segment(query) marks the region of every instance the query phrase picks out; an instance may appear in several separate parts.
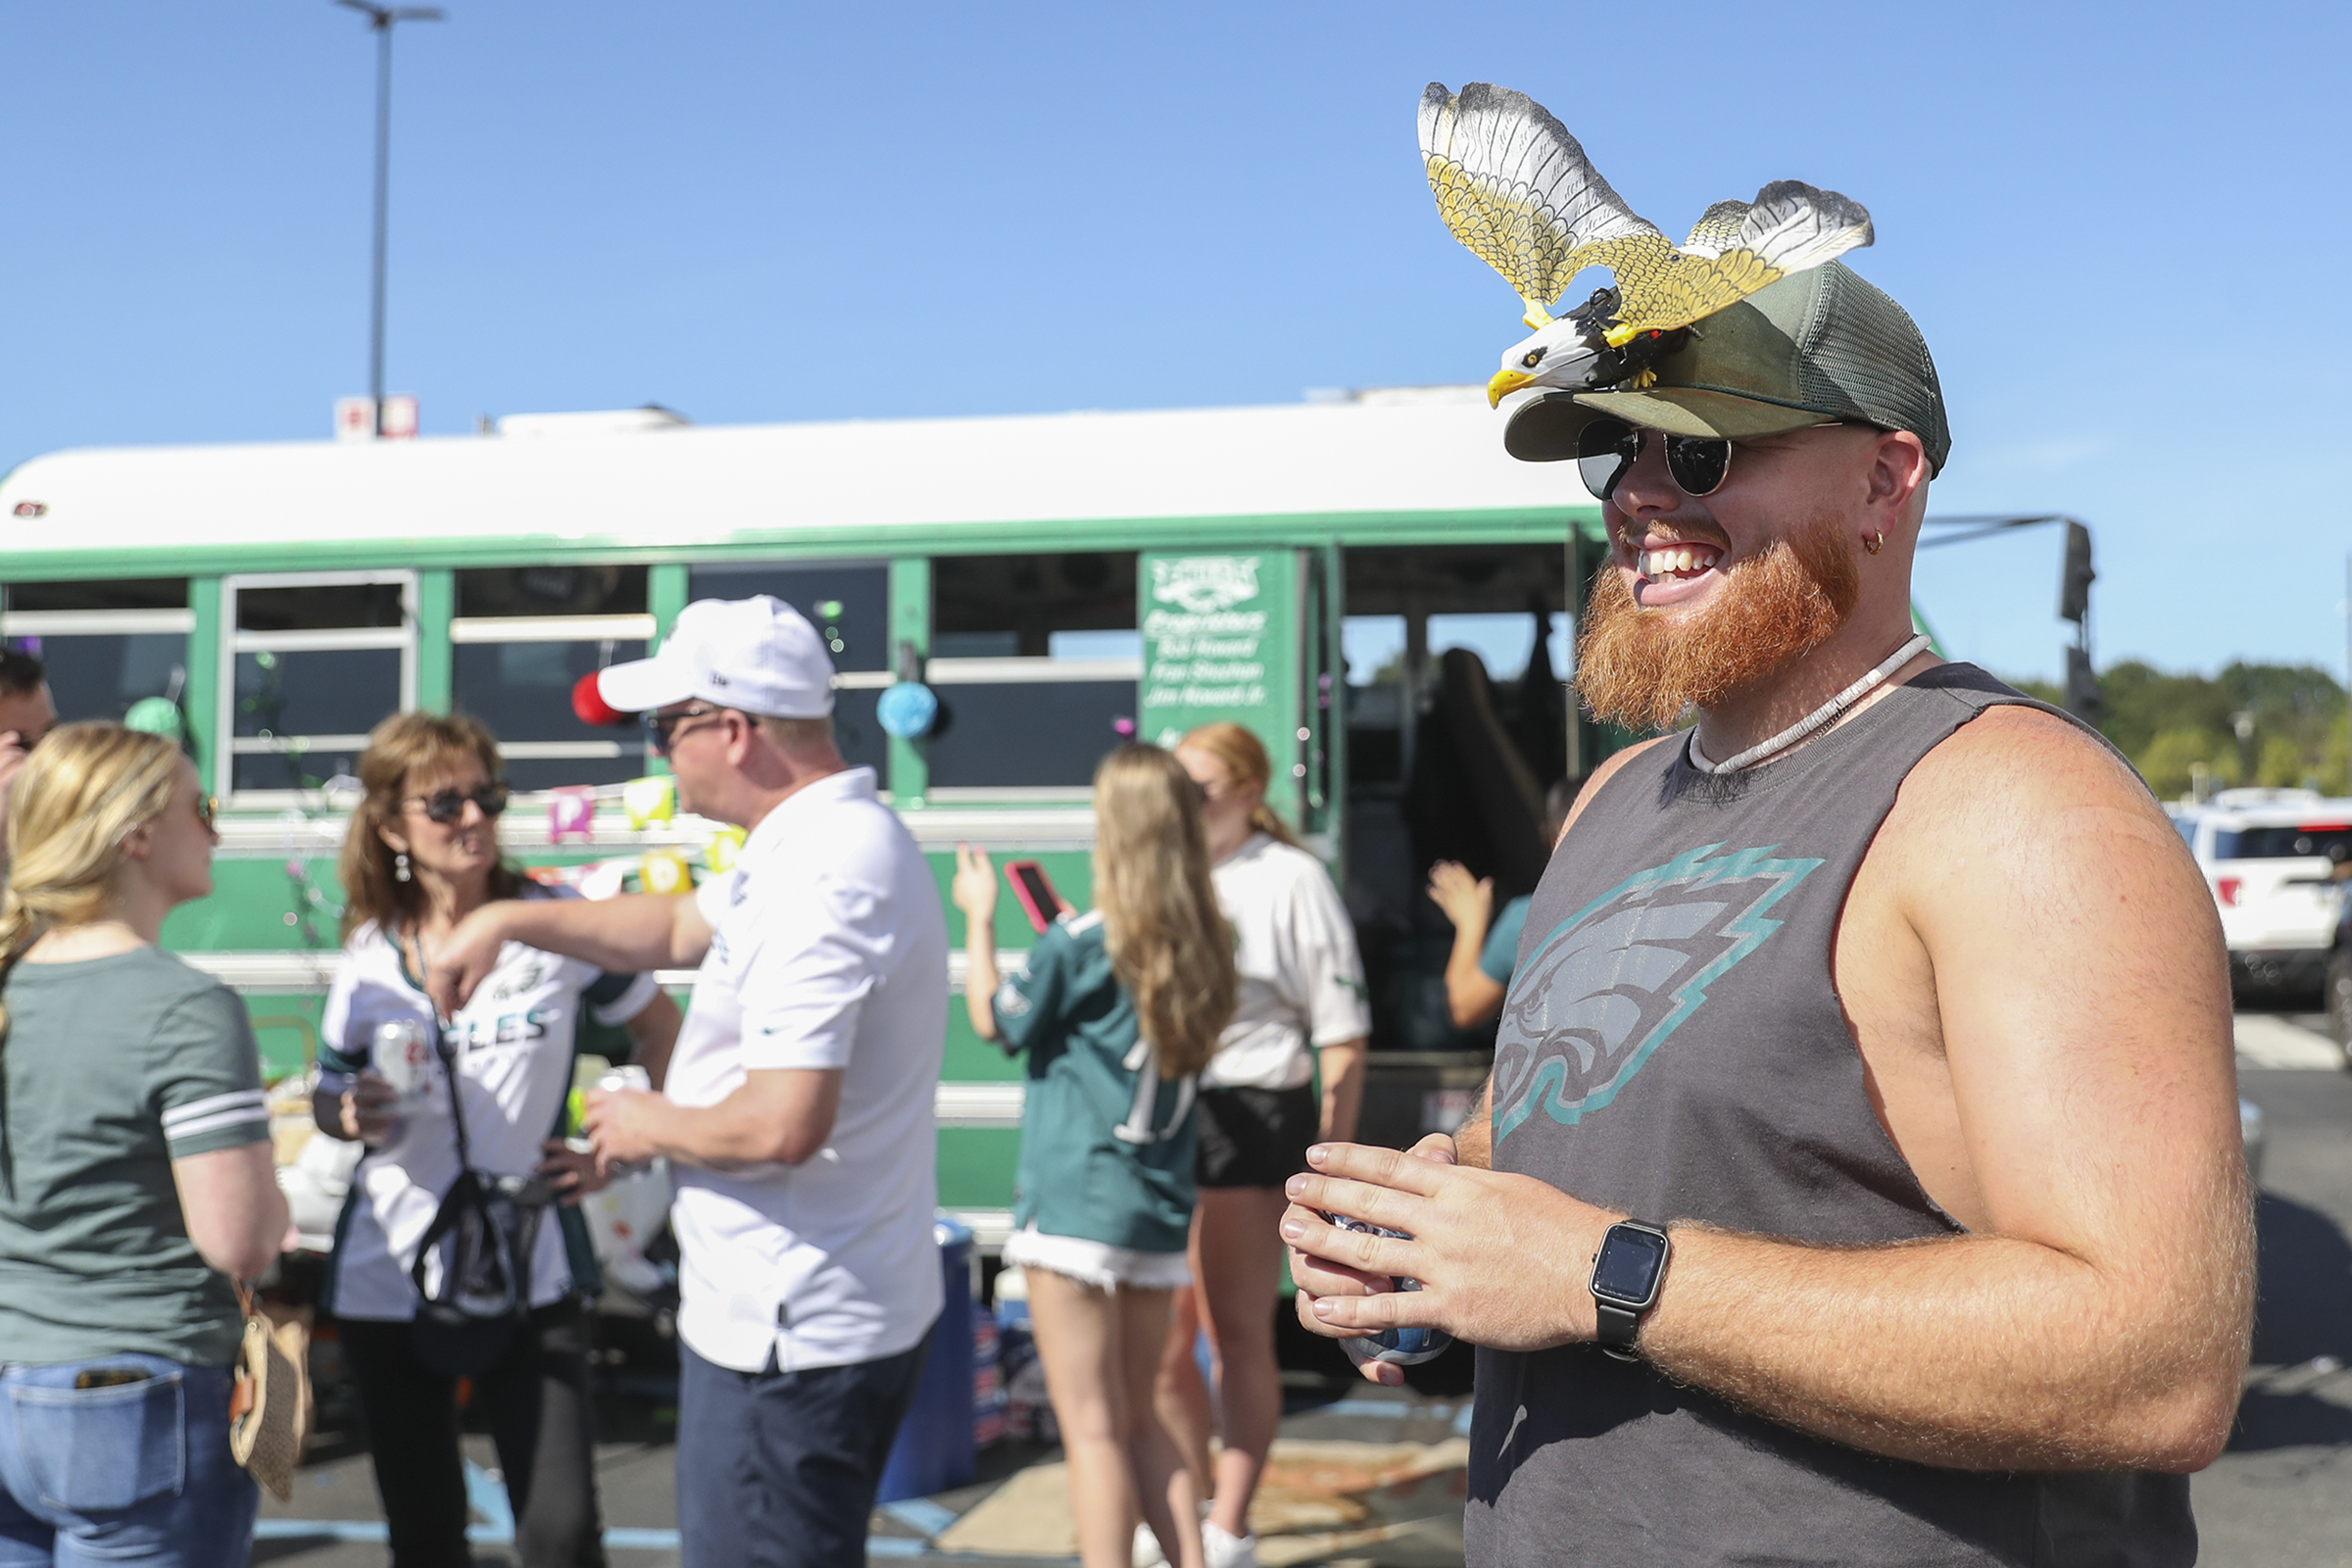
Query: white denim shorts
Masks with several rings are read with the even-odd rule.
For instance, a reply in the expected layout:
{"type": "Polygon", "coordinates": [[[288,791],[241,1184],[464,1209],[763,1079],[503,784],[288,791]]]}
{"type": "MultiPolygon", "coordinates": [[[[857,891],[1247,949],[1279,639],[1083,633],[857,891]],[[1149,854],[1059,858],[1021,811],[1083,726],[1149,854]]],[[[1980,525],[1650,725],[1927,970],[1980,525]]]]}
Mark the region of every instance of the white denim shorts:
{"type": "Polygon", "coordinates": [[[1003,1252],[1004,1262],[1029,1270],[1044,1270],[1102,1291],[1115,1291],[1121,1288],[1173,1290],[1189,1287],[1192,1281],[1187,1253],[1144,1251],[1085,1239],[1040,1234],[1032,1224],[1008,1237],[1003,1252]]]}

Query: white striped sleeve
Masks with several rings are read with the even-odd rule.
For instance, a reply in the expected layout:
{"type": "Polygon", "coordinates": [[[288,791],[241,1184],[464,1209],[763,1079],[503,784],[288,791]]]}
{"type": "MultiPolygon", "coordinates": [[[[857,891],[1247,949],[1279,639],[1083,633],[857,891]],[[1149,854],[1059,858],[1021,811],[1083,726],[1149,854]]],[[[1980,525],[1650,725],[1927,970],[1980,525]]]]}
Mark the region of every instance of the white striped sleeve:
{"type": "Polygon", "coordinates": [[[269,1114],[263,1091],[255,1089],[215,1095],[164,1110],[161,1119],[171,1157],[176,1158],[256,1141],[269,1136],[269,1114]]]}

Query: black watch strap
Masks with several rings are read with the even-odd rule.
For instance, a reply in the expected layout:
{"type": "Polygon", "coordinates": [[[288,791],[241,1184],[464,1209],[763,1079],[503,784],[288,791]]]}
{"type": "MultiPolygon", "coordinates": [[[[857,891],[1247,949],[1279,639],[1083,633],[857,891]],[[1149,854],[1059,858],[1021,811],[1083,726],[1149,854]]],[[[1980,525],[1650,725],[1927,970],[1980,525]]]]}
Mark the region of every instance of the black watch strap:
{"type": "Polygon", "coordinates": [[[1633,1348],[1642,1318],[1639,1311],[1595,1297],[1597,1326],[1596,1343],[1607,1353],[1619,1359],[1638,1360],[1633,1348]]]}

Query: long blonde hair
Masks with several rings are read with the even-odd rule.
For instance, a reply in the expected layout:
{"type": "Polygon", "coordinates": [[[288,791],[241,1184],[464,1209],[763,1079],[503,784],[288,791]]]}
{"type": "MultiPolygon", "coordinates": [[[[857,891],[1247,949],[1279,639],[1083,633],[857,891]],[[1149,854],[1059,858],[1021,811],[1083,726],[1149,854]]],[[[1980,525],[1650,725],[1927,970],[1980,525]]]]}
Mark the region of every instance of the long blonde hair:
{"type": "MultiPolygon", "coordinates": [[[[8,881],[0,900],[0,982],[43,933],[56,927],[102,919],[123,856],[123,840],[169,808],[178,783],[179,750],[171,740],[110,722],[87,721],[58,725],[29,754],[10,792],[7,822],[8,881]]],[[[0,1005],[0,1039],[8,1028],[5,1007],[0,1005]]]]}
{"type": "Polygon", "coordinates": [[[1093,858],[1095,904],[1104,917],[1106,945],[1118,980],[1132,1001],[1161,1079],[1195,1075],[1206,1064],[1235,1009],[1238,989],[1232,933],[1218,908],[1211,880],[1197,787],[1171,753],[1148,744],[1128,744],[1106,755],[1095,773],[1094,794],[1097,833],[1093,858]]]}
{"type": "MultiPolygon", "coordinates": [[[[502,777],[501,760],[496,739],[486,726],[469,716],[412,711],[385,719],[372,730],[357,770],[366,795],[352,813],[337,869],[346,899],[339,933],[346,942],[361,925],[373,921],[388,939],[394,939],[402,922],[421,912],[423,896],[417,882],[398,879],[394,853],[379,831],[401,821],[411,780],[456,762],[474,761],[492,781],[502,777]]],[[[495,901],[519,896],[522,875],[502,857],[490,872],[489,896],[495,901]]]]}
{"type": "Polygon", "coordinates": [[[1295,848],[1298,840],[1279,813],[1263,802],[1262,793],[1270,784],[1272,773],[1270,759],[1263,744],[1252,731],[1234,721],[1215,721],[1196,727],[1179,741],[1179,749],[1192,748],[1206,752],[1220,761],[1236,784],[1259,789],[1262,797],[1250,813],[1250,826],[1295,848]]]}

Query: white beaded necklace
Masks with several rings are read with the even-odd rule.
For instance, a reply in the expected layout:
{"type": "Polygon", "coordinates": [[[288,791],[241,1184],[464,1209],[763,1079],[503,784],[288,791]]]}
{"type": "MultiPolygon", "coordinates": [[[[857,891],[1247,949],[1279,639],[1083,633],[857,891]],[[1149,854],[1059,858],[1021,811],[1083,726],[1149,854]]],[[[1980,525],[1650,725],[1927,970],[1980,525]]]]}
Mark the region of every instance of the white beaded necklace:
{"type": "Polygon", "coordinates": [[[1731,773],[1791,747],[1821,729],[1932,644],[1929,635],[1922,633],[1911,638],[1885,661],[1793,725],[1722,762],[1710,762],[1698,753],[1694,729],[1689,747],[1690,761],[1700,771],[1714,776],[1731,773]]]}

